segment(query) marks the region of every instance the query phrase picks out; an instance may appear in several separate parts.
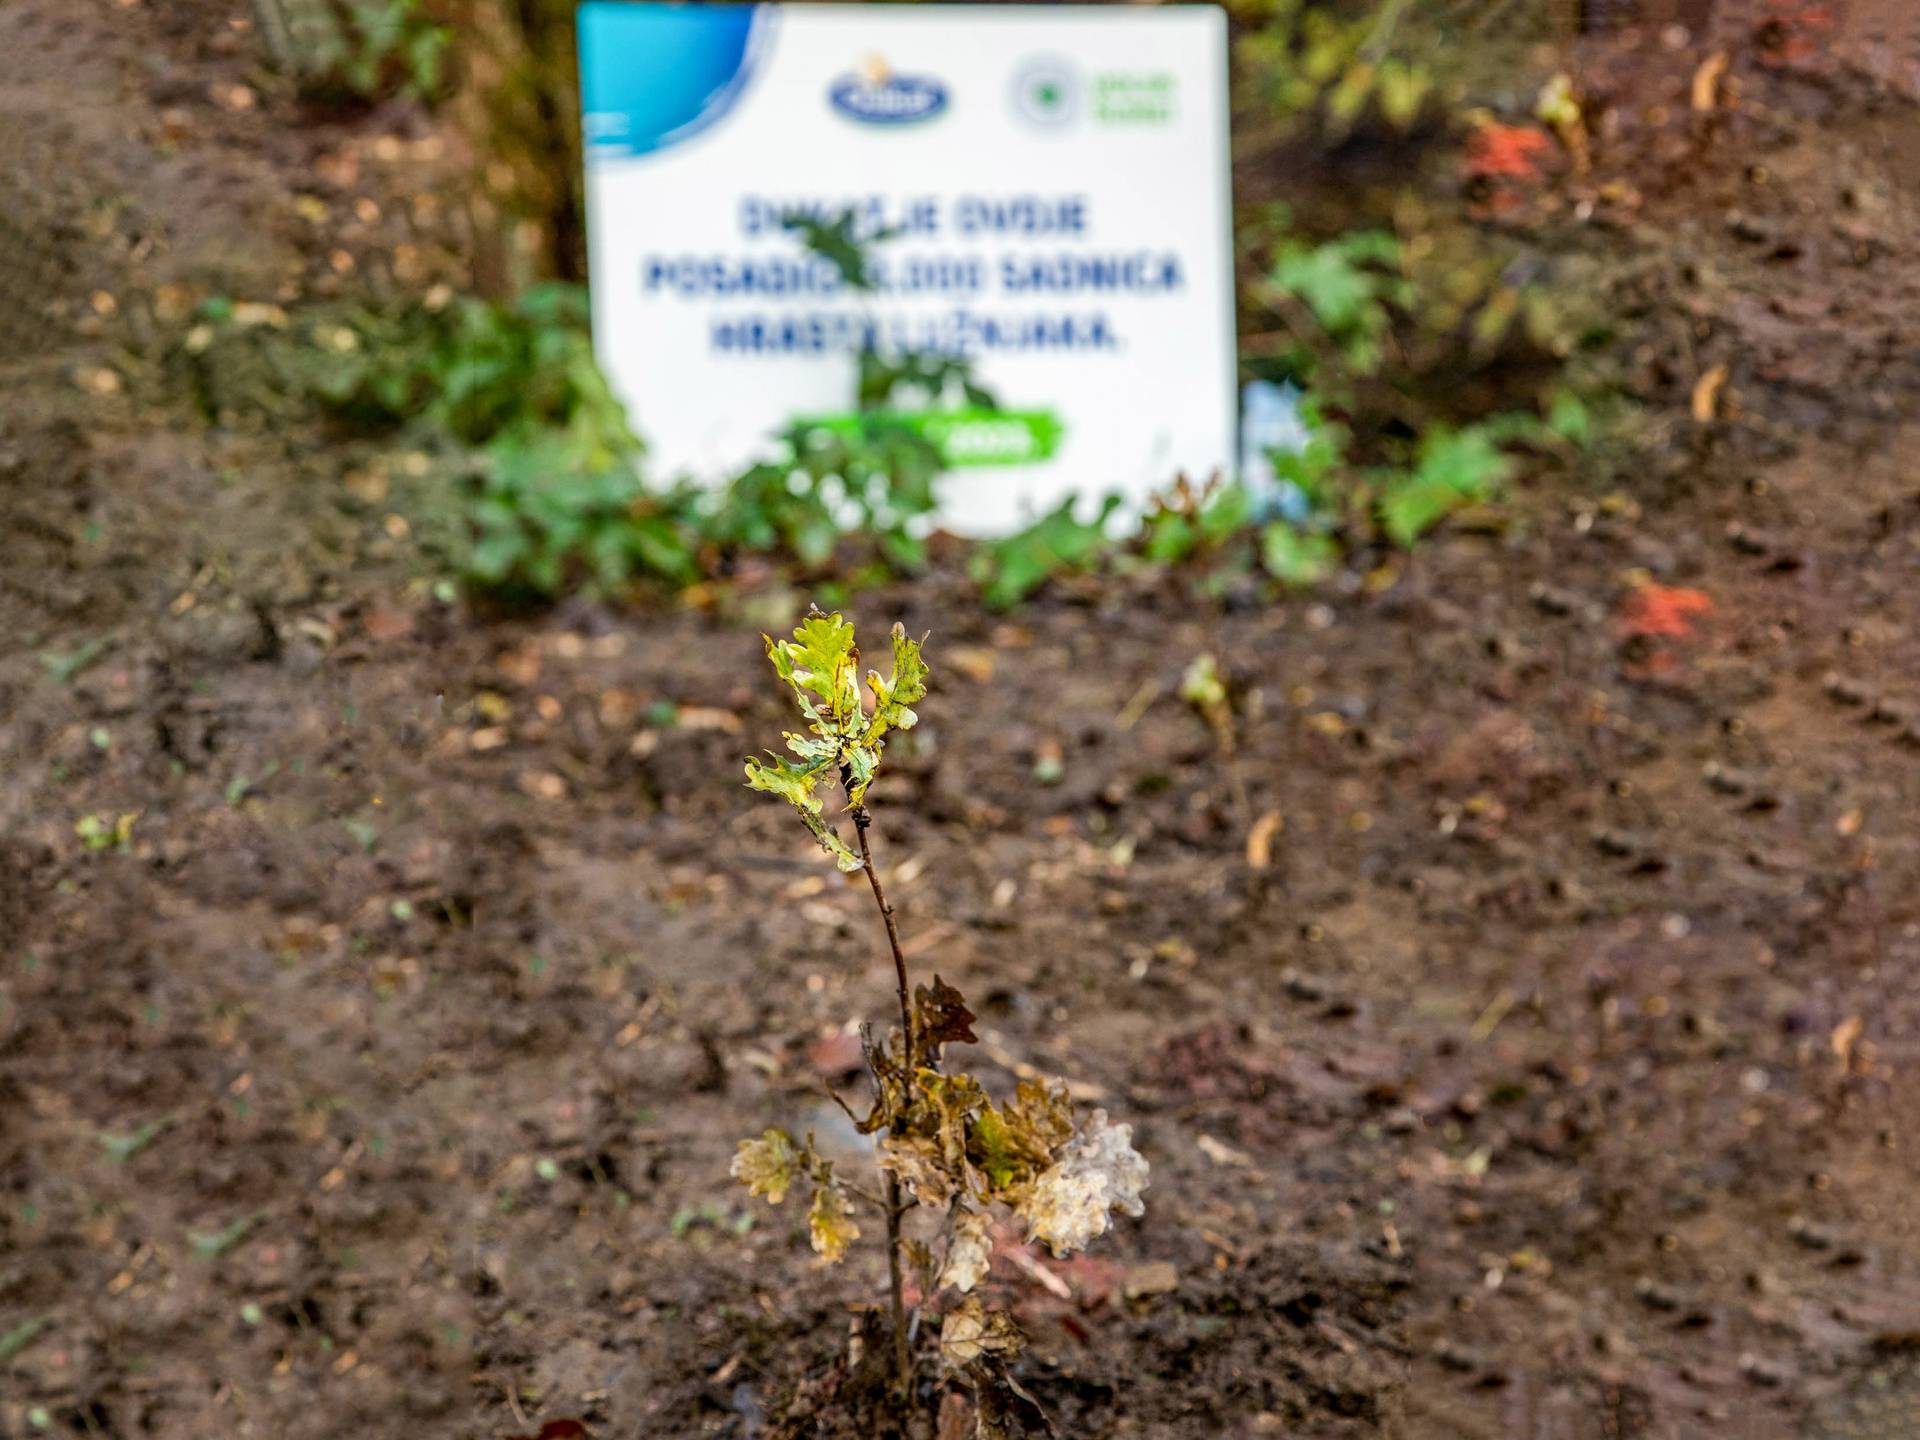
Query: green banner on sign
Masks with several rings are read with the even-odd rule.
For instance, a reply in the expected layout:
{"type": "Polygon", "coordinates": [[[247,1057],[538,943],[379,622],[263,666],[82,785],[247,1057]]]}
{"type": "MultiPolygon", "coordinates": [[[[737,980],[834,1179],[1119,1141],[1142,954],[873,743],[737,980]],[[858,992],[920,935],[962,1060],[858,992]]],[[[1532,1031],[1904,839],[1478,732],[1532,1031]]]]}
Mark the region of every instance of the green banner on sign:
{"type": "Polygon", "coordinates": [[[808,418],[800,424],[818,426],[848,435],[858,434],[864,425],[878,418],[907,426],[937,449],[948,467],[955,468],[1029,464],[1049,460],[1057,451],[1065,428],[1056,414],[1041,410],[1012,411],[981,408],[953,410],[893,411],[808,418]]]}

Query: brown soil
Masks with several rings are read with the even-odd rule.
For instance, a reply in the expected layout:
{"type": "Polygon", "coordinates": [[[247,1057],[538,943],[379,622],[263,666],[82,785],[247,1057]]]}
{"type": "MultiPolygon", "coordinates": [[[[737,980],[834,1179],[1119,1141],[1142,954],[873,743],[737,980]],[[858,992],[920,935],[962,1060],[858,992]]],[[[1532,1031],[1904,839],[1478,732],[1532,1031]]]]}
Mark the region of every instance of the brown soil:
{"type": "MultiPolygon", "coordinates": [[[[1598,132],[1597,167],[1511,222],[1619,261],[1631,376],[1653,419],[1645,462],[1606,493],[1523,493],[1503,531],[1431,541],[1387,584],[1221,610],[1161,583],[1089,582],[995,619],[950,575],[857,600],[859,620],[930,629],[939,685],[876,799],[878,847],[915,961],[973,997],[992,1083],[1032,1064],[1131,1121],[1155,1169],[1148,1216],[1045,1283],[1003,1254],[994,1281],[1036,1337],[1020,1375],[1066,1436],[1891,1437],[1920,1434],[1920,1206],[1915,1203],[1920,934],[1920,497],[1905,456],[1920,388],[1920,140],[1901,5],[1726,6],[1677,47],[1653,32],[1592,39],[1581,68],[1617,118],[1598,132]],[[1182,668],[1210,649],[1235,687],[1237,759],[1174,696],[1182,668]],[[1688,114],[1694,69],[1724,46],[1740,108],[1688,114]],[[1688,417],[1699,377],[1727,365],[1715,419],[1688,417]],[[1651,605],[1644,580],[1704,593],[1711,609],[1651,605]],[[1248,831],[1274,813],[1270,864],[1249,865],[1248,831]]],[[[419,117],[302,115],[217,4],[20,0],[0,8],[0,243],[0,323],[15,333],[0,442],[0,1337],[0,1434],[193,1437],[511,1435],[577,1416],[598,1436],[853,1434],[838,1373],[859,1314],[884,1288],[878,1256],[820,1272],[788,1213],[749,1205],[725,1177],[736,1138],[782,1122],[852,1149],[819,1087],[852,1059],[842,1027],[888,1013],[891,978],[864,892],[829,875],[788,817],[742,792],[737,759],[783,724],[756,635],[803,598],[765,591],[711,613],[570,606],[536,621],[484,623],[432,601],[354,459],[254,424],[204,425],[151,361],[180,321],[168,283],[261,298],[384,278],[411,209],[419,117]],[[88,851],[74,825],[131,816],[126,845],[88,851]]]]}

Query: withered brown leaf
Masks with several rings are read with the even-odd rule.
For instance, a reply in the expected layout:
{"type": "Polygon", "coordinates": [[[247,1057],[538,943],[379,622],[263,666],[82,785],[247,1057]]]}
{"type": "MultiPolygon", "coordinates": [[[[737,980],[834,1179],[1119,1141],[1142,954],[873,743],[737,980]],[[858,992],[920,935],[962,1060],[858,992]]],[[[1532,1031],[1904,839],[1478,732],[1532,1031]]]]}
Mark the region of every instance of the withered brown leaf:
{"type": "Polygon", "coordinates": [[[977,1037],[971,1027],[977,1017],[967,1006],[961,993],[936,974],[931,987],[923,984],[916,989],[913,1011],[914,1029],[920,1063],[937,1063],[940,1046],[951,1043],[977,1043],[977,1037]]]}

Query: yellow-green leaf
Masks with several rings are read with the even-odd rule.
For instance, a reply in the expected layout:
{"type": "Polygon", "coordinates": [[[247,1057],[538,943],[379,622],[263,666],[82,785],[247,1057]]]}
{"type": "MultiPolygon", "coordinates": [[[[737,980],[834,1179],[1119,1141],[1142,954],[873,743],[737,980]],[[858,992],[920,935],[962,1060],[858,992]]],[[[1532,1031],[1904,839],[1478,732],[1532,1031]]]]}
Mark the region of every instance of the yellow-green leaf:
{"type": "Polygon", "coordinates": [[[731,1176],[747,1185],[751,1196],[764,1196],[770,1204],[779,1205],[799,1173],[801,1158],[790,1137],[782,1130],[770,1128],[758,1139],[741,1141],[730,1168],[731,1176]]]}
{"type": "Polygon", "coordinates": [[[852,625],[842,615],[814,613],[798,624],[791,640],[764,639],[777,676],[790,686],[812,736],[787,733],[784,739],[799,763],[782,759],[748,761],[748,784],[753,788],[786,797],[845,872],[860,868],[860,862],[821,814],[824,804],[814,791],[822,779],[837,779],[844,785],[850,806],[860,806],[879,769],[888,731],[909,728],[918,720],[910,704],[925,695],[927,671],[918,642],[909,639],[900,625],[893,626],[894,668],[890,678],[868,673],[875,707],[870,715],[864,707],[857,677],[859,654],[852,625]]]}
{"type": "Polygon", "coordinates": [[[868,685],[874,696],[875,709],[865,737],[870,744],[890,729],[910,729],[917,721],[917,714],[909,707],[925,697],[929,672],[922,655],[922,641],[912,640],[897,622],[891,632],[894,664],[892,676],[884,679],[875,671],[868,672],[868,685]]]}
{"type": "Polygon", "coordinates": [[[850,1243],[860,1235],[860,1229],[852,1218],[852,1205],[836,1183],[827,1180],[816,1188],[808,1217],[811,1247],[830,1263],[837,1263],[843,1259],[850,1243]]]}
{"type": "Polygon", "coordinates": [[[838,730],[861,711],[857,677],[858,653],[852,624],[836,613],[809,616],[796,627],[793,640],[776,641],[766,636],[767,652],[779,677],[794,688],[810,718],[816,713],[838,730]],[[824,703],[824,708],[812,705],[806,697],[809,692],[824,703]]]}
{"type": "Polygon", "coordinates": [[[781,796],[789,801],[821,846],[834,857],[841,871],[851,872],[862,868],[860,859],[822,815],[823,802],[812,793],[825,771],[824,767],[808,768],[775,756],[765,760],[748,756],[744,764],[748,788],[781,796]]]}

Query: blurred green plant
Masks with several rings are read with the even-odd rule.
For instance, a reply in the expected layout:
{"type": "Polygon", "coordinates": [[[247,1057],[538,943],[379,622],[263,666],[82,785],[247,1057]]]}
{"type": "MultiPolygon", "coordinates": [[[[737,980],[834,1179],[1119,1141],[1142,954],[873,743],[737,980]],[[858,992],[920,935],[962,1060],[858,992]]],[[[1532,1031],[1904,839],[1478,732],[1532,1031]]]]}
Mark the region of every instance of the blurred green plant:
{"type": "Polygon", "coordinates": [[[490,446],[462,509],[468,532],[456,549],[460,571],[470,588],[513,603],[538,603],[580,587],[615,593],[643,576],[690,584],[701,574],[686,498],[679,494],[653,495],[630,457],[608,458],[601,465],[579,451],[566,431],[502,439],[490,446]]]}
{"type": "MultiPolygon", "coordinates": [[[[541,602],[580,587],[611,593],[643,580],[678,587],[724,572],[738,556],[763,555],[813,572],[827,566],[851,539],[866,561],[894,574],[920,569],[945,457],[921,425],[929,415],[995,408],[964,358],[865,351],[857,357],[855,394],[847,414],[796,422],[766,456],[719,489],[647,482],[643,448],[596,363],[589,336],[587,295],[582,288],[549,282],[504,303],[462,296],[383,309],[320,308],[292,318],[276,307],[208,301],[183,348],[208,416],[220,420],[235,411],[230,391],[269,414],[284,405],[252,403],[266,392],[292,392],[318,401],[335,419],[369,436],[401,436],[440,461],[418,504],[422,542],[444,554],[472,592],[518,604],[541,602]]],[[[868,288],[866,253],[842,222],[793,222],[804,243],[837,266],[852,289],[868,288]]]]}
{"type": "Polygon", "coordinates": [[[807,567],[824,566],[845,534],[868,537],[884,562],[898,571],[915,571],[925,564],[925,548],[915,523],[935,510],[935,483],[943,468],[939,453],[917,432],[882,415],[862,415],[850,431],[818,424],[795,425],[783,436],[779,456],[748,468],[720,493],[704,527],[716,541],[744,550],[788,554],[807,567]]]}
{"type": "Polygon", "coordinates": [[[548,599],[580,586],[613,592],[646,575],[685,585],[700,573],[694,497],[683,487],[656,494],[642,477],[644,450],[595,362],[587,329],[587,299],[579,288],[548,283],[502,305],[464,296],[435,309],[418,305],[396,313],[366,313],[316,326],[306,365],[310,390],[340,418],[365,430],[407,432],[451,451],[453,525],[429,526],[471,589],[521,604],[548,599]]]}
{"type": "Polygon", "coordinates": [[[987,541],[977,546],[970,563],[970,575],[981,587],[983,598],[990,607],[1007,608],[1022,601],[1052,578],[1093,568],[1110,549],[1108,524],[1121,503],[1117,497],[1107,496],[1088,519],[1079,518],[1084,506],[1070,498],[1022,530],[1002,538],[987,541]]]}
{"type": "Polygon", "coordinates": [[[505,436],[562,429],[575,437],[598,465],[613,456],[637,456],[641,449],[595,361],[588,333],[588,300],[583,289],[560,284],[536,286],[505,305],[462,296],[440,306],[412,305],[395,312],[360,311],[344,321],[316,324],[307,367],[309,389],[340,417],[370,430],[422,423],[468,446],[486,446],[505,436]]]}
{"type": "Polygon", "coordinates": [[[1361,464],[1350,427],[1324,417],[1314,401],[1303,402],[1299,416],[1308,433],[1301,447],[1272,451],[1273,492],[1258,496],[1244,482],[1219,479],[1197,486],[1183,478],[1157,500],[1135,532],[1116,540],[1107,533],[1118,499],[1110,499],[1094,519],[1081,520],[1070,501],[1016,534],[981,544],[973,555],[973,573],[989,606],[1005,608],[1023,601],[1051,580],[1105,566],[1187,577],[1203,595],[1261,576],[1284,587],[1311,586],[1328,577],[1353,553],[1390,547],[1409,549],[1450,514],[1495,500],[1518,467],[1517,451],[1555,452],[1579,442],[1588,426],[1584,406],[1563,391],[1545,419],[1515,411],[1459,427],[1436,423],[1412,438],[1386,442],[1381,461],[1361,464]]]}
{"type": "MultiPolygon", "coordinates": [[[[1394,308],[1406,306],[1412,289],[1399,270],[1401,252],[1397,238],[1382,230],[1355,231],[1318,245],[1292,237],[1281,243],[1273,258],[1268,281],[1273,296],[1300,303],[1345,367],[1367,375],[1379,369],[1393,324],[1394,308]]],[[[1281,356],[1289,372],[1304,382],[1315,378],[1318,348],[1304,337],[1281,356]]]]}
{"type": "Polygon", "coordinates": [[[1427,65],[1393,57],[1390,52],[1396,28],[1409,6],[1409,0],[1385,0],[1355,13],[1306,0],[1236,0],[1232,13],[1246,26],[1237,43],[1242,95],[1250,114],[1246,130],[1250,143],[1270,143],[1304,134],[1334,144],[1371,125],[1381,125],[1397,135],[1410,132],[1434,112],[1439,85],[1427,65]]]}
{"type": "Polygon", "coordinates": [[[1317,243],[1286,233],[1276,240],[1257,296],[1279,322],[1279,330],[1253,338],[1266,374],[1294,380],[1327,397],[1350,401],[1367,386],[1411,394],[1424,389],[1447,392],[1444,382],[1501,368],[1511,371],[1557,367],[1592,339],[1598,322],[1565,286],[1555,286],[1504,250],[1469,232],[1442,232],[1429,225],[1425,216],[1409,212],[1405,224],[1419,238],[1406,244],[1386,229],[1359,230],[1317,243]]]}
{"type": "Polygon", "coordinates": [[[421,0],[254,0],[261,28],[281,65],[292,72],[306,95],[328,102],[366,102],[398,94],[425,101],[439,94],[446,80],[453,30],[430,13],[421,0]]]}

